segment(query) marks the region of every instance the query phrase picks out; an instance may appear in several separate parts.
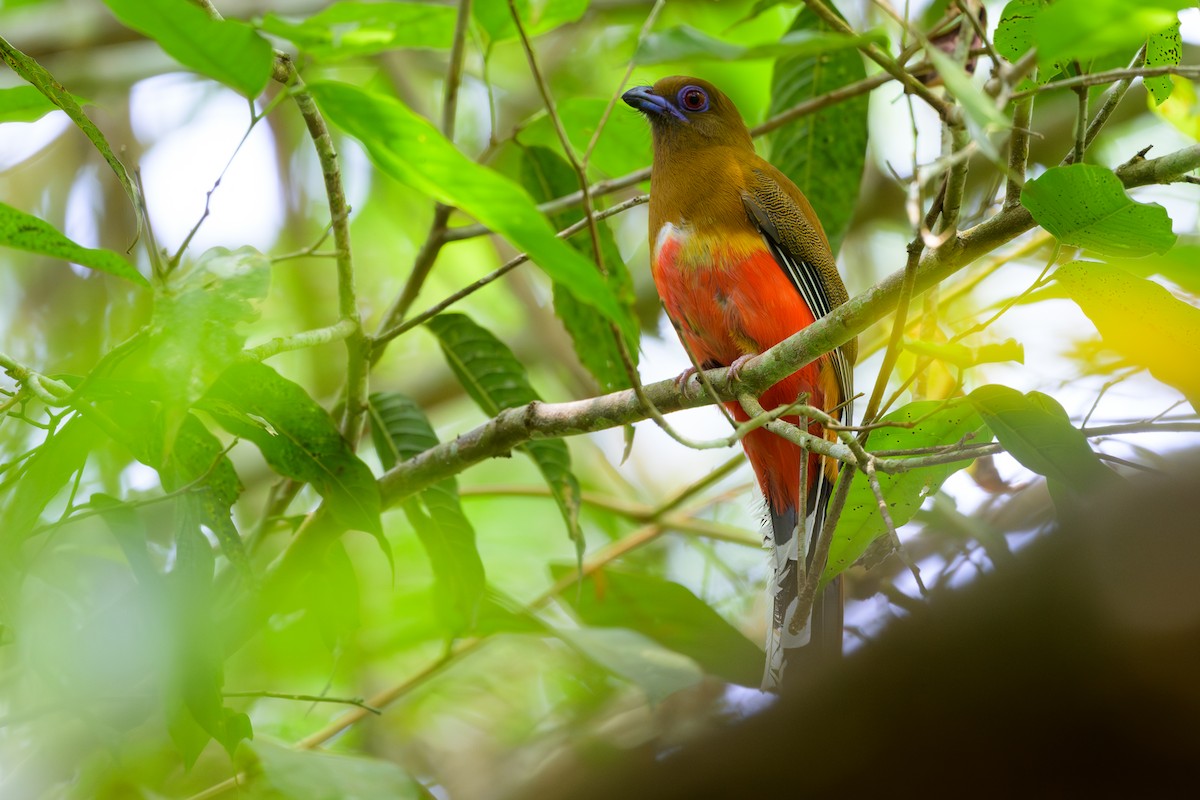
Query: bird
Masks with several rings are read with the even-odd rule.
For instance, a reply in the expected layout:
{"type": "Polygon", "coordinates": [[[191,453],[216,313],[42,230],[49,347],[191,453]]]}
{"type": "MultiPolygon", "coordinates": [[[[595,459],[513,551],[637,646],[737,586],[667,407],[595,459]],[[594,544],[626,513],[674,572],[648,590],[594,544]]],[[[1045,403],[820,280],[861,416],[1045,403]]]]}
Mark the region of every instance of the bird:
{"type": "MultiPolygon", "coordinates": [[[[710,82],[695,77],[673,76],[627,90],[621,98],[648,119],[653,143],[649,213],[652,276],[662,304],[698,368],[730,367],[733,380],[744,362],[801,330],[849,298],[822,226],[808,199],[788,177],[756,153],[751,135],[734,103],[710,82]]],[[[810,621],[794,624],[798,595],[798,563],[803,556],[808,564],[839,472],[836,460],[809,454],[804,510],[800,509],[801,448],[760,427],[741,440],[765,500],[772,573],[768,583],[770,617],[762,688],[775,691],[798,674],[842,654],[843,599],[840,575],[817,594],[810,621]]],[[[858,347],[853,339],[763,391],[759,401],[767,411],[796,402],[802,396],[846,426],[852,421],[852,370],[858,347]]],[[[739,402],[725,404],[737,421],[749,419],[739,402]]],[[[809,431],[831,439],[836,435],[814,422],[809,431]]],[[[798,416],[783,418],[798,425],[798,416]]]]}

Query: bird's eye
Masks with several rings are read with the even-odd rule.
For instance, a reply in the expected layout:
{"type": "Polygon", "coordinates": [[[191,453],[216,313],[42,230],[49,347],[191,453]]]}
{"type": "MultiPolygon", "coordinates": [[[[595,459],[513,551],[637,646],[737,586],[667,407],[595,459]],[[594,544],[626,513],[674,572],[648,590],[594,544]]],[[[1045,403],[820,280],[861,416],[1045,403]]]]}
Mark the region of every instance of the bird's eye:
{"type": "Polygon", "coordinates": [[[698,87],[694,86],[688,86],[681,89],[678,96],[680,105],[687,111],[696,112],[706,111],[710,102],[707,93],[698,87]]]}

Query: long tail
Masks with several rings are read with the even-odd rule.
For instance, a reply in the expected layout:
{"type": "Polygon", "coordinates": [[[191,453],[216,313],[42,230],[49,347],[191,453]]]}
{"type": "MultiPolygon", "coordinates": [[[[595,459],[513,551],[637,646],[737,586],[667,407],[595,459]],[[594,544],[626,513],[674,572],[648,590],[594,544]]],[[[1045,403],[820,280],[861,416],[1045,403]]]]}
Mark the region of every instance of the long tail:
{"type": "Polygon", "coordinates": [[[822,475],[817,482],[802,536],[796,536],[798,516],[795,506],[776,511],[768,498],[772,537],[773,577],[768,586],[769,600],[772,606],[772,618],[768,633],[763,690],[780,690],[787,674],[789,681],[813,665],[842,655],[843,593],[841,577],[837,577],[817,593],[809,621],[794,634],[791,630],[798,604],[798,563],[802,557],[806,564],[811,563],[812,550],[825,519],[825,513],[833,486],[822,475]]]}

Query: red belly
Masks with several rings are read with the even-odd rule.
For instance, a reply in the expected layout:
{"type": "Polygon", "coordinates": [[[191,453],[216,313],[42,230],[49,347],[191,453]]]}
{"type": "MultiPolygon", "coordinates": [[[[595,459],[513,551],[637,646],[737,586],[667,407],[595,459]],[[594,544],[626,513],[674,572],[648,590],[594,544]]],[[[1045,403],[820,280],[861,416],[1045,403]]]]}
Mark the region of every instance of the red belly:
{"type": "MultiPolygon", "coordinates": [[[[769,252],[762,245],[743,254],[720,246],[708,250],[708,265],[680,257],[680,242],[669,238],[659,247],[653,266],[654,281],[669,315],[679,325],[684,339],[697,361],[729,365],[740,356],[762,352],[814,322],[814,315],[769,252]]],[[[742,443],[764,493],[777,512],[798,505],[800,448],[761,428],[746,436],[742,443]]],[[[827,409],[818,362],[814,362],[769,388],[759,399],[766,411],[794,402],[801,393],[808,393],[808,404],[827,409]]],[[[810,455],[809,470],[810,489],[820,468],[818,456],[810,455]]],[[[745,421],[748,417],[737,402],[726,404],[737,420],[745,421]]],[[[813,435],[823,435],[820,425],[811,425],[813,435]]],[[[797,416],[784,419],[797,424],[797,416]]]]}

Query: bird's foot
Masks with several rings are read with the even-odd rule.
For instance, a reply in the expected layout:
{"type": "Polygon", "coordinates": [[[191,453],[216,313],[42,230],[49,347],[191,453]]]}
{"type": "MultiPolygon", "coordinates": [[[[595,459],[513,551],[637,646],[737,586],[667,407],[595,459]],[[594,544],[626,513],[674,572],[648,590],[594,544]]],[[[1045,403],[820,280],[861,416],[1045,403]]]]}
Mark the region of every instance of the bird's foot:
{"type": "Polygon", "coordinates": [[[686,395],[688,381],[699,372],[695,366],[689,366],[673,380],[677,389],[686,395]]]}
{"type": "Polygon", "coordinates": [[[741,381],[740,373],[742,369],[749,360],[757,356],[759,354],[745,354],[737,358],[729,365],[728,372],[728,379],[731,384],[741,381]]]}

